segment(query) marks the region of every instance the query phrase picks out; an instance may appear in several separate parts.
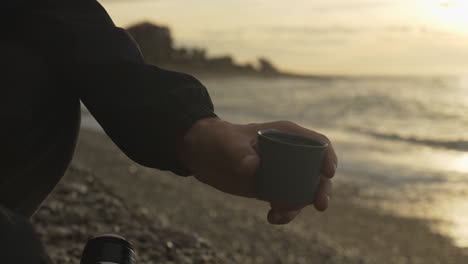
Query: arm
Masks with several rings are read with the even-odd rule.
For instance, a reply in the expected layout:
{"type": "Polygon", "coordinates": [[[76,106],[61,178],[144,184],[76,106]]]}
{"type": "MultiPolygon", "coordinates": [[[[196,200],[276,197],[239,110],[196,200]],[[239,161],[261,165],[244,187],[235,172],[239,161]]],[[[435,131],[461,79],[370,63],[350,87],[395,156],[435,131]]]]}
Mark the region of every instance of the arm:
{"type": "Polygon", "coordinates": [[[26,10],[18,16],[15,34],[23,43],[27,43],[40,54],[44,56],[55,74],[55,79],[69,92],[80,98],[115,143],[132,159],[145,166],[172,171],[180,175],[187,175],[191,173],[179,162],[179,148],[183,136],[196,120],[214,116],[212,102],[204,86],[194,78],[188,75],[164,70],[145,64],[136,44],[126,31],[115,26],[105,11],[95,0],[81,0],[63,4],[59,1],[50,1],[50,4],[26,10]]]}
{"type": "Polygon", "coordinates": [[[215,117],[213,105],[206,89],[198,80],[186,74],[164,70],[154,66],[145,64],[136,44],[127,32],[114,26],[106,16],[105,11],[99,7],[95,7],[94,17],[101,18],[97,25],[95,19],[91,19],[92,25],[84,22],[76,23],[71,23],[76,39],[76,45],[73,61],[75,61],[72,76],[80,98],[110,137],[128,157],[145,166],[165,170],[169,170],[180,175],[190,175],[190,171],[180,163],[179,154],[180,146],[183,137],[191,126],[198,120],[210,117],[215,117]]]}
{"type": "Polygon", "coordinates": [[[194,78],[188,75],[163,70],[153,66],[122,63],[115,63],[111,65],[87,65],[84,71],[88,74],[80,88],[80,97],[90,111],[117,145],[133,160],[145,166],[166,170],[170,170],[180,175],[189,175],[190,173],[179,161],[179,152],[183,137],[191,126],[198,120],[215,116],[210,98],[203,85],[194,78]]]}
{"type": "Polygon", "coordinates": [[[2,263],[33,264],[44,264],[51,263],[33,227],[29,221],[23,217],[17,215],[0,205],[0,258],[2,263]]]}
{"type": "MultiPolygon", "coordinates": [[[[192,77],[184,74],[167,71],[144,64],[137,47],[126,33],[109,22],[102,9],[96,8],[97,12],[91,18],[74,20],[72,16],[67,16],[64,23],[69,26],[64,33],[72,31],[71,41],[67,44],[74,47],[71,55],[62,49],[63,54],[68,55],[68,60],[58,64],[57,71],[67,78],[63,85],[75,87],[78,95],[112,138],[127,155],[143,165],[172,171],[182,175],[194,174],[197,179],[224,192],[247,197],[256,197],[252,190],[252,182],[255,172],[259,165],[259,159],[252,146],[257,130],[266,129],[278,129],[319,139],[330,142],[322,135],[286,121],[261,124],[239,125],[226,122],[216,118],[211,101],[204,87],[192,77]]],[[[318,210],[326,210],[331,193],[331,179],[335,173],[337,158],[331,147],[324,161],[321,185],[315,205],[318,210]]],[[[271,223],[283,224],[292,220],[305,205],[284,205],[272,203],[268,218],[271,223]]],[[[55,54],[57,49],[50,49],[50,54],[55,54]]],[[[51,57],[64,58],[55,55],[51,57]]]]}

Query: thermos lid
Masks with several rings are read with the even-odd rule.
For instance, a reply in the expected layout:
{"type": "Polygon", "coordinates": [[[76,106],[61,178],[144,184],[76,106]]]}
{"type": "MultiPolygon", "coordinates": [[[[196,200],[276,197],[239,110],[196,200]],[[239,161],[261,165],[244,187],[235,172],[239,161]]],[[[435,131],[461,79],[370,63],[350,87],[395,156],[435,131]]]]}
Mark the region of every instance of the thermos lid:
{"type": "Polygon", "coordinates": [[[118,235],[112,234],[105,234],[93,238],[88,241],[83,251],[83,254],[81,260],[81,264],[98,264],[102,263],[111,264],[135,264],[135,255],[133,247],[126,239],[118,235]]]}

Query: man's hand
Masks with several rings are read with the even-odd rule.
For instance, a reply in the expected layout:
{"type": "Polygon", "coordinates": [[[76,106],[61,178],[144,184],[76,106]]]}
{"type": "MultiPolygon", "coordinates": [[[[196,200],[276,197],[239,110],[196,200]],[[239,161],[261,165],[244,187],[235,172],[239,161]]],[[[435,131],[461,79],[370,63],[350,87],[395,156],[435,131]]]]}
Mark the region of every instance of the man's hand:
{"type": "MultiPolygon", "coordinates": [[[[181,158],[184,164],[193,172],[195,177],[200,181],[227,193],[245,197],[255,198],[254,185],[254,175],[260,164],[260,159],[253,147],[257,139],[257,131],[265,129],[275,129],[302,135],[329,143],[329,148],[322,163],[322,174],[319,190],[314,205],[317,210],[322,211],[326,210],[331,196],[332,186],[331,179],[335,173],[337,165],[337,157],[331,144],[327,137],[316,132],[307,129],[288,121],[280,121],[268,123],[241,125],[234,124],[215,118],[199,120],[187,133],[181,147],[181,158]]],[[[271,209],[268,214],[268,221],[273,224],[286,224],[293,220],[306,205],[287,205],[271,203],[271,209]]]]}

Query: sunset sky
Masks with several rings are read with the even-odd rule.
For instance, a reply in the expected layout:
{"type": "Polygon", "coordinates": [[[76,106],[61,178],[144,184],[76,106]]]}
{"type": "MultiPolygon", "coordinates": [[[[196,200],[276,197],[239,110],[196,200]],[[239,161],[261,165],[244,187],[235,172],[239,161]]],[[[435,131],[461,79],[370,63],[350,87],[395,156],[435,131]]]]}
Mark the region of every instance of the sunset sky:
{"type": "Polygon", "coordinates": [[[209,51],[209,55],[233,54],[238,62],[254,61],[258,56],[265,56],[271,59],[283,70],[305,73],[336,74],[468,74],[468,0],[451,1],[419,0],[226,0],[100,0],[118,26],[124,27],[137,22],[147,21],[170,26],[177,46],[206,47],[209,51]]]}

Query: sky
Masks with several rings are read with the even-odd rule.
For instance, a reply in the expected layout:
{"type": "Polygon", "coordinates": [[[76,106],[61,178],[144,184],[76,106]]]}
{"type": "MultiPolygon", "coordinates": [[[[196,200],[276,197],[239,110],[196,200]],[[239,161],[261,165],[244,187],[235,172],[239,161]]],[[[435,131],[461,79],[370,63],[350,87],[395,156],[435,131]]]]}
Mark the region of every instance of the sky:
{"type": "Polygon", "coordinates": [[[286,71],[309,74],[356,75],[468,75],[468,0],[287,0],[100,0],[117,25],[125,27],[138,22],[146,21],[169,26],[177,46],[200,47],[206,48],[211,56],[232,54],[239,63],[252,62],[261,56],[269,58],[281,69],[286,71]]]}

